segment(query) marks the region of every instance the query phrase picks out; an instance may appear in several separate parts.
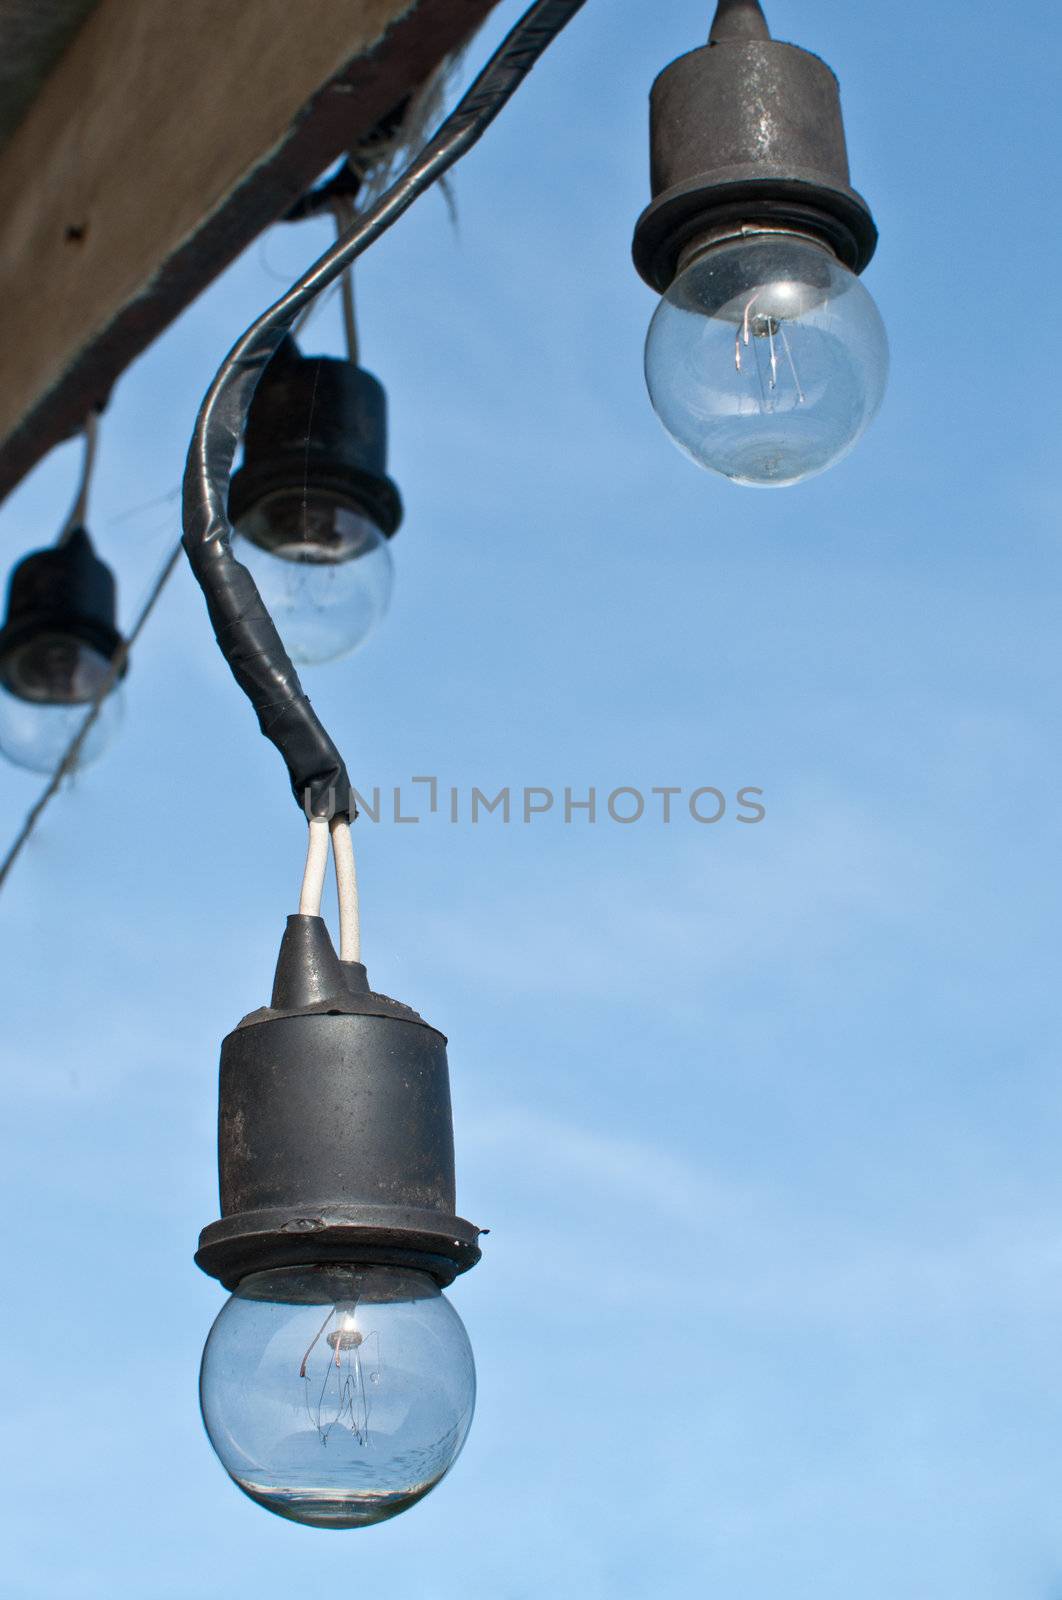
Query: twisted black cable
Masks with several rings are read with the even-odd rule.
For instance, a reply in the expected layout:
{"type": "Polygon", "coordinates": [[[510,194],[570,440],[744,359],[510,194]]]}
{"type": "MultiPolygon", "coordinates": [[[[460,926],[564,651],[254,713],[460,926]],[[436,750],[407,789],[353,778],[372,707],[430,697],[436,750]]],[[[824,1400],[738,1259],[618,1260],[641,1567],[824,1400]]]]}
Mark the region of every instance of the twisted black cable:
{"type": "Polygon", "coordinates": [[[250,574],[231,554],[227,500],[232,464],[254,391],[268,362],[301,310],[329,285],[480,139],[553,39],[581,7],[585,0],[535,0],[434,136],[383,196],[271,307],[240,338],[217,373],[199,412],[187,458],[183,494],[184,548],[204,594],[215,635],[237,681],[254,706],[262,733],[276,745],[286,763],[296,801],[311,815],[353,815],[350,783],[342,757],[312,708],[250,574]]]}

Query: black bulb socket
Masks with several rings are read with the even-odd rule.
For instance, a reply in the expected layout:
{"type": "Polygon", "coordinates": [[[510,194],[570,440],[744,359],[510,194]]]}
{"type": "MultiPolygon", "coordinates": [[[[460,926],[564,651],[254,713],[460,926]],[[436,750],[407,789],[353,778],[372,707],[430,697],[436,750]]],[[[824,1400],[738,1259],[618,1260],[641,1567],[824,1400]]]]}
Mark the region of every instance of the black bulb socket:
{"type": "Polygon", "coordinates": [[[338,960],[322,918],[298,915],[287,919],[270,1006],[249,1014],[222,1043],[219,1102],[219,1165],[221,1218],[202,1231],[196,1262],[231,1290],[248,1274],[294,1266],[377,1265],[421,1269],[443,1286],[479,1261],[478,1228],[456,1215],[453,1132],[445,1038],[409,1008],[371,990],[363,965],[338,960]]]}
{"type": "MultiPolygon", "coordinates": [[[[838,81],[828,65],[806,50],[769,38],[761,17],[757,27],[721,26],[710,43],[675,60],[658,76],[651,93],[651,202],[637,223],[633,247],[635,267],[646,282],[663,295],[696,245],[759,232],[791,232],[819,240],[851,271],[861,273],[874,253],[878,234],[866,201],[851,187],[838,81]]],[[[758,7],[749,7],[748,18],[759,17],[758,7]]]]}
{"type": "Polygon", "coordinates": [[[376,377],[350,361],[332,357],[304,356],[290,335],[285,338],[263,374],[252,399],[245,428],[243,463],[231,480],[228,517],[236,527],[267,497],[283,491],[334,496],[363,514],[389,539],[403,520],[399,491],[387,474],[387,403],[385,390],[376,377]]]}
{"type": "MultiPolygon", "coordinates": [[[[97,556],[87,531],[78,526],[57,545],[30,553],[16,567],[10,579],[5,617],[0,633],[0,680],[9,691],[24,699],[50,703],[40,684],[32,695],[28,694],[18,666],[27,649],[46,639],[87,646],[110,663],[123,643],[116,624],[117,600],[115,578],[110,568],[97,556]]],[[[69,698],[57,689],[56,702],[69,698]]],[[[120,675],[124,676],[128,664],[123,661],[120,675]]]]}

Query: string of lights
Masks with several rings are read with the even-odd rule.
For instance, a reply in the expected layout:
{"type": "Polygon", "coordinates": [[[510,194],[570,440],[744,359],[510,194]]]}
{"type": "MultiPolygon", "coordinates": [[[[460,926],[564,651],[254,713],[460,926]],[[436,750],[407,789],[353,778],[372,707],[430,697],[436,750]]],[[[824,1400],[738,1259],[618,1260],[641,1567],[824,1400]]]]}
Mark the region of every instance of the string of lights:
{"type": "MultiPolygon", "coordinates": [[[[202,1416],[212,1445],[235,1483],[267,1510],[313,1526],[362,1527],[407,1509],[437,1484],[457,1458],[471,1422],[476,1380],[468,1335],[441,1290],[479,1261],[481,1228],[457,1214],[446,1039],[408,1007],[372,990],[361,957],[357,882],[349,822],[356,814],[344,759],[304,692],[294,663],[343,652],[298,635],[256,551],[294,571],[366,570],[400,522],[401,501],[385,470],[386,408],[381,384],[358,365],[351,266],[474,146],[585,0],[534,0],[434,134],[396,177],[358,194],[365,173],[349,165],[306,201],[335,210],[341,237],[239,337],[208,387],[193,430],[183,482],[183,548],[203,593],[216,640],[263,733],[278,749],[309,831],[298,911],[287,919],[269,1004],[245,1017],[221,1044],[219,1168],[221,1216],[201,1231],[196,1263],[232,1292],[207,1338],[201,1377],[202,1416]],[[342,283],[349,359],[307,357],[295,341],[311,308],[342,283]],[[320,913],[330,851],[335,870],[341,927],[338,952],[320,913]],[[388,1410],[404,1419],[389,1432],[373,1420],[388,1410]]],[[[888,346],[876,307],[859,280],[878,239],[868,206],[850,185],[837,81],[817,56],[772,39],[757,0],[720,0],[708,42],[667,66],[652,88],[652,199],[635,227],[634,264],[661,298],[646,340],[646,374],[652,403],[673,440],[700,464],[740,482],[780,487],[824,470],[849,450],[872,419],[884,388],[888,346]]],[[[107,635],[108,674],[0,871],[1,886],[46,806],[78,759],[180,554],[173,550],[126,641],[107,635]]]]}

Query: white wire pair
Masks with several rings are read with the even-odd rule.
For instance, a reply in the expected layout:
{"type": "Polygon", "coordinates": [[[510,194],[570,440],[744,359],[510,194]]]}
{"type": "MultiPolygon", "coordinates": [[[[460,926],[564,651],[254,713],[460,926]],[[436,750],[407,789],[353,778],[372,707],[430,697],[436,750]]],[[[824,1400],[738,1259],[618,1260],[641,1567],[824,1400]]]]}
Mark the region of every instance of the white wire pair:
{"type": "Polygon", "coordinates": [[[350,825],[346,818],[312,817],[309,822],[307,855],[299,902],[299,915],[320,916],[330,843],[335,865],[340,928],[340,957],[342,961],[360,962],[360,912],[355,860],[350,825]]]}

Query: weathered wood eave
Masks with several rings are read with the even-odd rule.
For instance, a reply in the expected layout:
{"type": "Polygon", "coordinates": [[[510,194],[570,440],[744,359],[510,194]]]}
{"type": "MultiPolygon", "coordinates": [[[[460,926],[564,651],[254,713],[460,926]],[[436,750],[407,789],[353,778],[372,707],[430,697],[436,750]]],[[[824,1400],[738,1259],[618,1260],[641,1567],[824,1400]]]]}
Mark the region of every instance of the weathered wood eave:
{"type": "Polygon", "coordinates": [[[262,230],[283,214],[328,165],[375,125],[478,27],[496,0],[272,0],[140,0],[100,0],[0,155],[0,499],[55,445],[78,428],[90,407],[103,401],[122,372],[262,230]]]}

